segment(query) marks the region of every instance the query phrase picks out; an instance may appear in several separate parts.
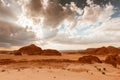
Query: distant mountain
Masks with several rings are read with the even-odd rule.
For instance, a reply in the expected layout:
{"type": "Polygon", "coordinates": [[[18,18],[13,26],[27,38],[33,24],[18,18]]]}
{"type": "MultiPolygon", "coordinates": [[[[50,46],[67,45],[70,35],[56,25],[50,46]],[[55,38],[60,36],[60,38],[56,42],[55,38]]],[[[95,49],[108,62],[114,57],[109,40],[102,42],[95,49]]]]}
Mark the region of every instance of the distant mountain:
{"type": "Polygon", "coordinates": [[[94,48],[89,48],[85,50],[81,51],[78,52],[84,54],[89,54],[100,55],[113,54],[120,54],[120,48],[118,48],[111,46],[109,46],[107,47],[94,48]]]}

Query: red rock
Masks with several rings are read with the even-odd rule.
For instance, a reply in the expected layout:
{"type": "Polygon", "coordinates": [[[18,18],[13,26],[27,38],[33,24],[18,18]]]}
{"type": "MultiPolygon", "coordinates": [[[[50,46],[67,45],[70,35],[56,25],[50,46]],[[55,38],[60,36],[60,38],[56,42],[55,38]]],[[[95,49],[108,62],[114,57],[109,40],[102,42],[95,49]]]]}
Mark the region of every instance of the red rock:
{"type": "Polygon", "coordinates": [[[59,51],[51,49],[47,49],[42,51],[42,55],[50,55],[48,56],[53,55],[61,56],[62,55],[59,51]]]}
{"type": "Polygon", "coordinates": [[[39,47],[33,44],[32,45],[26,46],[19,49],[18,52],[20,52],[22,54],[35,55],[40,55],[42,53],[42,49],[39,47]]]}
{"type": "Polygon", "coordinates": [[[16,51],[15,50],[14,55],[19,56],[23,54],[19,51],[16,51]]]}
{"type": "Polygon", "coordinates": [[[30,55],[50,55],[48,56],[53,55],[61,56],[61,53],[59,51],[51,49],[42,50],[41,48],[33,44],[32,45],[26,46],[25,46],[14,52],[14,55],[21,55],[25,54],[30,55]]]}
{"type": "Polygon", "coordinates": [[[79,62],[83,63],[87,63],[91,64],[95,62],[100,63],[101,63],[101,61],[98,57],[89,55],[90,56],[84,56],[79,58],[79,62]]]}
{"type": "Polygon", "coordinates": [[[117,53],[116,55],[108,55],[105,60],[105,64],[106,63],[113,65],[115,67],[117,67],[118,63],[120,66],[120,57],[117,53]]]}
{"type": "Polygon", "coordinates": [[[11,59],[0,59],[0,65],[3,65],[12,63],[16,63],[16,61],[11,59]]]}
{"type": "Polygon", "coordinates": [[[87,49],[79,53],[85,54],[96,55],[101,55],[114,54],[120,54],[120,49],[112,46],[110,46],[106,47],[94,48],[87,49]]]}

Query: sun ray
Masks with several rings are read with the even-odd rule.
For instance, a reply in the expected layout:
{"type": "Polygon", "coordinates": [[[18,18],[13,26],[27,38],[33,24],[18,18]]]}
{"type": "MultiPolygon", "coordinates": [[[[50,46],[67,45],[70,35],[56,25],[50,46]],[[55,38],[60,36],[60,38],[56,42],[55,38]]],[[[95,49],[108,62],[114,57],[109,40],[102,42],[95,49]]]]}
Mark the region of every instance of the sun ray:
{"type": "Polygon", "coordinates": [[[33,21],[25,16],[20,16],[18,22],[17,20],[17,24],[18,24],[22,27],[27,29],[27,31],[31,31],[35,33],[37,39],[42,39],[43,35],[42,34],[42,30],[43,22],[44,18],[41,18],[41,22],[40,20],[39,24],[37,24],[33,23],[33,21]]]}

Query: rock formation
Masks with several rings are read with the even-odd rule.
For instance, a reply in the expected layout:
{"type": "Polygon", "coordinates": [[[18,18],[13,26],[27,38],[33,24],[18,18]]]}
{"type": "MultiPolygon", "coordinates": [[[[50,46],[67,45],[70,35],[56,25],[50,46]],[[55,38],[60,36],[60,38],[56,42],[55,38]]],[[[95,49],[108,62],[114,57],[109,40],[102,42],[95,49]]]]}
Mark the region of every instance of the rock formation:
{"type": "Polygon", "coordinates": [[[87,49],[83,51],[82,51],[78,53],[86,54],[90,54],[93,55],[91,54],[96,55],[101,55],[114,54],[120,54],[120,49],[112,46],[107,46],[109,47],[105,47],[95,48],[87,49]]]}
{"type": "Polygon", "coordinates": [[[42,49],[39,47],[33,44],[31,45],[20,48],[17,52],[22,54],[35,55],[40,55],[42,53],[42,49]]]}
{"type": "Polygon", "coordinates": [[[23,54],[19,51],[15,51],[13,54],[17,56],[19,56],[23,54]]]}
{"type": "Polygon", "coordinates": [[[108,55],[105,60],[105,63],[111,64],[115,67],[117,67],[117,63],[118,64],[120,65],[120,57],[117,53],[116,55],[108,55]]]}
{"type": "Polygon", "coordinates": [[[61,56],[62,55],[59,51],[51,49],[47,49],[42,51],[42,55],[50,55],[48,56],[52,55],[61,56]]]}
{"type": "Polygon", "coordinates": [[[53,56],[51,55],[61,56],[61,53],[59,51],[51,49],[42,50],[41,48],[33,44],[32,45],[26,46],[23,47],[18,50],[14,51],[14,53],[12,54],[17,55],[25,55],[23,54],[32,55],[46,55],[51,56],[49,55],[53,56]]]}
{"type": "Polygon", "coordinates": [[[84,63],[86,63],[91,64],[95,62],[100,63],[101,63],[101,61],[98,57],[89,55],[90,56],[84,56],[79,58],[79,62],[84,63]]]}

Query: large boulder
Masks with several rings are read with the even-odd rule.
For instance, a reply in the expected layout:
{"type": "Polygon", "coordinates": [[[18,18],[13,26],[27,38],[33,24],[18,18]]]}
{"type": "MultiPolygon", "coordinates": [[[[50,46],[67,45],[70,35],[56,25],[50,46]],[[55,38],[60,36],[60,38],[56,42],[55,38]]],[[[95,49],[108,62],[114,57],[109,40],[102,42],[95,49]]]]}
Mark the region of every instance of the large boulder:
{"type": "Polygon", "coordinates": [[[62,55],[59,51],[51,49],[47,49],[43,50],[41,55],[53,56],[53,55],[57,56],[61,56],[62,55]]]}
{"type": "Polygon", "coordinates": [[[79,58],[79,62],[84,63],[92,64],[93,63],[101,63],[101,61],[98,57],[89,55],[88,56],[84,56],[79,58]]]}
{"type": "Polygon", "coordinates": [[[42,53],[42,49],[39,47],[33,44],[32,45],[26,46],[19,49],[16,54],[18,53],[19,55],[19,53],[23,54],[32,55],[40,55],[42,53]]]}
{"type": "Polygon", "coordinates": [[[105,64],[106,63],[113,65],[115,67],[117,67],[118,63],[120,66],[120,57],[117,53],[116,55],[108,55],[105,60],[105,64]]]}

